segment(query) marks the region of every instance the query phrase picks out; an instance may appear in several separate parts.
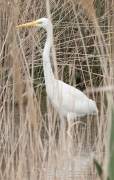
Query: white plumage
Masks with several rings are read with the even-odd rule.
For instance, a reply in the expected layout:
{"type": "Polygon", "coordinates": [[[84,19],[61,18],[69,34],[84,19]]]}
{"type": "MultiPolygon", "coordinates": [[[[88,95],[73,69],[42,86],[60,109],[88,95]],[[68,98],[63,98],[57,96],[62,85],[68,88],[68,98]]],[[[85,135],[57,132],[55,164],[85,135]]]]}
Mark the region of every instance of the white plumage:
{"type": "Polygon", "coordinates": [[[88,98],[84,93],[77,89],[61,81],[56,79],[53,74],[51,66],[50,59],[49,54],[50,56],[50,50],[52,43],[52,36],[53,34],[52,25],[49,19],[45,18],[41,18],[41,19],[31,22],[32,23],[23,24],[16,27],[35,26],[45,28],[47,32],[47,37],[46,42],[44,47],[43,56],[43,62],[45,81],[47,94],[53,106],[57,111],[58,112],[60,117],[67,117],[68,120],[87,115],[87,114],[91,114],[93,115],[98,114],[98,110],[94,101],[93,100],[88,98]]]}

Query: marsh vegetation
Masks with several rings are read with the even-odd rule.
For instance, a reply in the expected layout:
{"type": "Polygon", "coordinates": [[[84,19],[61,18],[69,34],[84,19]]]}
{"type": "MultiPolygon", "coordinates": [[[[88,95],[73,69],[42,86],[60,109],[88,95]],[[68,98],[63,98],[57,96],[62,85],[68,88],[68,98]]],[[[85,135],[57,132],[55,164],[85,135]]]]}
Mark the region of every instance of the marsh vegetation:
{"type": "MultiPolygon", "coordinates": [[[[15,0],[11,1],[5,0],[0,0],[0,18],[1,22],[0,31],[0,180],[20,180],[24,179],[29,180],[66,179],[95,180],[99,179],[98,175],[93,162],[94,157],[104,169],[104,178],[106,179],[108,175],[108,160],[109,156],[108,152],[109,136],[111,125],[112,108],[114,99],[113,88],[114,90],[114,62],[113,58],[114,50],[114,37],[113,33],[114,25],[114,5],[112,1],[104,1],[94,0],[92,5],[92,0],[82,0],[78,1],[70,0],[50,0],[50,14],[53,25],[54,37],[54,45],[56,53],[56,58],[57,66],[54,65],[52,56],[53,50],[51,53],[51,61],[54,72],[58,71],[58,78],[67,83],[85,92],[87,96],[92,98],[97,104],[99,111],[99,115],[94,117],[90,116],[83,118],[77,118],[72,129],[72,147],[73,153],[68,157],[67,149],[63,151],[58,142],[62,141],[60,134],[60,120],[56,112],[51,105],[49,100],[46,94],[42,58],[42,52],[46,37],[45,31],[36,27],[25,28],[18,30],[15,28],[17,24],[20,24],[48,16],[46,2],[43,0],[15,0]]],[[[67,121],[65,121],[65,129],[68,126],[67,121]]]]}

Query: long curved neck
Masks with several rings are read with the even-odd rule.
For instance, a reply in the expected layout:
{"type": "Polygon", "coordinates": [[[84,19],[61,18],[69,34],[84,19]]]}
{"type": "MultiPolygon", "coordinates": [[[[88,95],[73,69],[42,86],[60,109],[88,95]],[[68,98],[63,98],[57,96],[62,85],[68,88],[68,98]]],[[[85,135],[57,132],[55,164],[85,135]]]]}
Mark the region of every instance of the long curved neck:
{"type": "Polygon", "coordinates": [[[51,85],[52,85],[55,78],[52,71],[50,59],[50,50],[52,43],[52,36],[53,34],[51,21],[50,23],[46,30],[47,30],[47,37],[46,42],[44,47],[43,56],[43,62],[44,72],[46,87],[48,93],[49,90],[51,85]]]}

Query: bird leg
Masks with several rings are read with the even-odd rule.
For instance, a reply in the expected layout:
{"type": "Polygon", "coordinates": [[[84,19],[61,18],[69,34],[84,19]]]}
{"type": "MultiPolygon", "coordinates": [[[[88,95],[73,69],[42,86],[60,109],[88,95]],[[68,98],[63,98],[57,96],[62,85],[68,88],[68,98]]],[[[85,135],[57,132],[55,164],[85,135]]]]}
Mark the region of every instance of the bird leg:
{"type": "Polygon", "coordinates": [[[67,114],[68,127],[67,133],[71,140],[72,138],[72,128],[71,130],[73,123],[73,122],[72,118],[68,115],[67,114]]]}
{"type": "Polygon", "coordinates": [[[68,130],[66,131],[70,139],[72,139],[71,130],[72,125],[71,121],[68,121],[68,130]]]}

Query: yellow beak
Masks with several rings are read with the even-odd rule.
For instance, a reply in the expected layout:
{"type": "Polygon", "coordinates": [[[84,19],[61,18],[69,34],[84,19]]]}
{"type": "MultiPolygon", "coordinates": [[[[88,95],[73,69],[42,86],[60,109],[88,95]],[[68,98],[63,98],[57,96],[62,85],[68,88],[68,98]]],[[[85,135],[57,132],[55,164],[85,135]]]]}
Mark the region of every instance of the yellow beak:
{"type": "Polygon", "coordinates": [[[32,22],[27,23],[20,25],[16,26],[16,28],[26,27],[29,26],[33,26],[39,23],[37,22],[39,21],[34,21],[32,22]]]}

